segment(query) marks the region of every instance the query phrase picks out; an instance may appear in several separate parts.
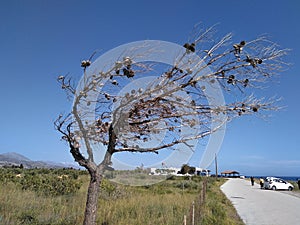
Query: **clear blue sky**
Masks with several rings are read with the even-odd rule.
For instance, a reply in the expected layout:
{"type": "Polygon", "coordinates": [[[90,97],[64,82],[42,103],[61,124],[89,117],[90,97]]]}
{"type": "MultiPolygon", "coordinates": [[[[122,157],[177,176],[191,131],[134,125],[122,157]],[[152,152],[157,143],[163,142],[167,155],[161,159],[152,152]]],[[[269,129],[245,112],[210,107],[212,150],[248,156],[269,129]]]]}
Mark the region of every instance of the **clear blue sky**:
{"type": "MultiPolygon", "coordinates": [[[[233,32],[237,40],[254,38],[261,34],[268,34],[283,47],[294,49],[286,59],[294,65],[289,70],[283,73],[279,83],[272,86],[266,93],[283,97],[282,105],[286,106],[285,110],[276,113],[266,122],[255,117],[249,117],[234,121],[228,125],[224,141],[218,157],[220,170],[235,169],[246,175],[289,175],[300,176],[300,133],[298,127],[300,123],[299,113],[300,83],[300,56],[300,29],[298,23],[300,19],[300,3],[296,1],[258,1],[222,0],[200,1],[196,0],[186,1],[173,0],[169,1],[140,1],[78,1],[72,0],[57,1],[33,0],[21,1],[1,1],[0,14],[0,64],[1,72],[0,93],[1,99],[0,122],[0,153],[15,151],[35,160],[48,160],[62,162],[73,162],[67,147],[60,139],[60,135],[53,129],[53,121],[60,112],[67,112],[70,108],[70,104],[56,82],[56,76],[68,73],[80,77],[82,72],[80,66],[80,61],[90,56],[93,51],[98,49],[104,52],[121,44],[138,40],[151,39],[164,40],[181,44],[186,41],[194,25],[201,21],[208,27],[217,23],[220,37],[228,32],[233,32]]],[[[191,161],[191,165],[199,163],[191,161]]]]}

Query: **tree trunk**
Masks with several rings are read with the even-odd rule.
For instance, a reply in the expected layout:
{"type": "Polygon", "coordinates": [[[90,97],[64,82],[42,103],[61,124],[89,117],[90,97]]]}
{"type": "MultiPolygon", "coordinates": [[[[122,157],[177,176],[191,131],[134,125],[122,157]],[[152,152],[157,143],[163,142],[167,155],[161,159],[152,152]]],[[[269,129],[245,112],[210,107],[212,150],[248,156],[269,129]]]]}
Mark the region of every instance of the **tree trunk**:
{"type": "Polygon", "coordinates": [[[111,157],[114,152],[114,149],[116,141],[116,136],[113,129],[112,124],[109,129],[109,141],[108,150],[105,155],[103,161],[100,165],[97,166],[94,162],[90,162],[85,165],[85,166],[89,172],[90,176],[90,181],[88,189],[87,199],[86,203],[85,216],[83,225],[96,225],[97,212],[98,204],[98,200],[100,189],[100,185],[102,180],[102,176],[104,172],[105,168],[105,167],[109,165],[111,161],[111,157]]]}
{"type": "Polygon", "coordinates": [[[90,176],[91,176],[89,185],[88,190],[86,205],[84,221],[83,224],[86,225],[96,225],[96,221],[98,204],[98,198],[100,189],[100,185],[102,180],[102,177],[98,170],[90,172],[90,176]]]}

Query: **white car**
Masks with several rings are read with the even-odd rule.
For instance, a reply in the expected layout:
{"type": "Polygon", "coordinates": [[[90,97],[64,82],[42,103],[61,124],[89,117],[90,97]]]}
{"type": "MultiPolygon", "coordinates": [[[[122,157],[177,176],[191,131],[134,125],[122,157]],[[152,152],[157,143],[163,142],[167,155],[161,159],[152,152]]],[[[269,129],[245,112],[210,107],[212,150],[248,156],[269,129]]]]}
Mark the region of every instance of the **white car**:
{"type": "Polygon", "coordinates": [[[267,177],[265,181],[264,186],[265,189],[280,190],[287,190],[292,191],[294,188],[294,186],[288,182],[280,178],[272,177],[267,177]]]}

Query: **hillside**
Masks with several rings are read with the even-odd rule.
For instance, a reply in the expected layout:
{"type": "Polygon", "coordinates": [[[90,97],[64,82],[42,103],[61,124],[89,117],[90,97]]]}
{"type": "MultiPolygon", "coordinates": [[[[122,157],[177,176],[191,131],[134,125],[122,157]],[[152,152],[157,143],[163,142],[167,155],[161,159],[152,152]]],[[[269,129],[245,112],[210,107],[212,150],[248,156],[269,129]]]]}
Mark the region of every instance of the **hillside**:
{"type": "Polygon", "coordinates": [[[34,161],[18,153],[14,152],[10,152],[6,153],[0,154],[0,167],[10,167],[15,166],[19,167],[22,164],[24,168],[55,168],[72,167],[76,167],[76,166],[68,164],[54,162],[38,161],[34,161]]]}

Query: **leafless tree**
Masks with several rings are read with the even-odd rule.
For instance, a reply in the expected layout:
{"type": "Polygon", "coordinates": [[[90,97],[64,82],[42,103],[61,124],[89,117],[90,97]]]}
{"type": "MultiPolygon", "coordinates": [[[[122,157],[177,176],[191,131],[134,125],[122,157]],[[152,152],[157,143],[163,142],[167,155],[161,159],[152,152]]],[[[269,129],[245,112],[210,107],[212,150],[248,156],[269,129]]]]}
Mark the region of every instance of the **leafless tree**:
{"type": "Polygon", "coordinates": [[[255,97],[254,90],[265,86],[266,81],[283,71],[287,65],[282,59],[287,53],[289,49],[280,49],[278,45],[272,42],[265,37],[259,37],[253,40],[240,40],[236,43],[232,41],[233,34],[229,33],[218,40],[213,39],[216,35],[214,27],[202,30],[197,27],[193,33],[193,39],[182,46],[182,50],[173,61],[171,66],[159,67],[150,62],[140,62],[138,58],[152,53],[155,49],[151,49],[148,42],[137,48],[128,49],[119,59],[109,66],[102,68],[93,67],[91,59],[82,61],[81,65],[84,74],[77,88],[73,85],[73,79],[67,76],[59,76],[58,80],[61,86],[73,100],[72,111],[67,115],[60,115],[55,122],[55,128],[63,135],[63,139],[68,143],[71,153],[77,163],[87,169],[91,177],[88,189],[84,223],[90,225],[95,224],[99,189],[105,169],[111,166],[112,154],[126,152],[147,152],[158,153],[163,149],[171,149],[180,144],[192,147],[192,140],[198,140],[211,134],[221,128],[226,122],[244,115],[255,114],[264,115],[265,110],[276,110],[275,100],[255,97]],[[226,103],[220,105],[210,102],[206,93],[206,88],[214,85],[219,86],[227,97],[226,103]],[[146,74],[155,74],[156,78],[149,82],[141,88],[123,91],[129,83],[142,78],[146,74]],[[96,163],[93,148],[94,143],[99,143],[106,148],[102,162],[96,163]],[[154,135],[163,133],[166,138],[154,146],[149,145],[154,135]],[[93,105],[93,113],[85,109],[93,105]],[[215,127],[210,125],[216,123],[215,127]]]}

